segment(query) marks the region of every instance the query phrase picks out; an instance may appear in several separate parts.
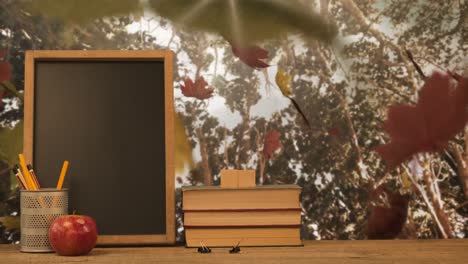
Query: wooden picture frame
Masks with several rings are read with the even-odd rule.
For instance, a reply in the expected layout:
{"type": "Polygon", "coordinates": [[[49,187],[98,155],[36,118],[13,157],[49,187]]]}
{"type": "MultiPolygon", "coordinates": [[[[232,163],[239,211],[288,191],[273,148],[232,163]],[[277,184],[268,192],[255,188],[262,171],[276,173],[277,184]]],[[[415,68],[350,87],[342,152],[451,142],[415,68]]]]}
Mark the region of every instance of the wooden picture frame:
{"type": "Polygon", "coordinates": [[[25,61],[24,132],[24,154],[27,162],[34,164],[34,125],[35,117],[35,83],[36,73],[35,68],[36,62],[43,61],[53,61],[55,62],[66,61],[164,61],[164,105],[165,119],[164,123],[165,139],[165,173],[166,219],[165,217],[166,230],[165,234],[111,235],[98,235],[98,245],[144,245],[175,244],[175,178],[174,151],[175,139],[174,116],[173,89],[173,69],[174,65],[173,53],[168,50],[134,51],[128,51],[112,50],[100,51],[96,50],[90,51],[56,51],[36,50],[26,52],[25,61]]]}

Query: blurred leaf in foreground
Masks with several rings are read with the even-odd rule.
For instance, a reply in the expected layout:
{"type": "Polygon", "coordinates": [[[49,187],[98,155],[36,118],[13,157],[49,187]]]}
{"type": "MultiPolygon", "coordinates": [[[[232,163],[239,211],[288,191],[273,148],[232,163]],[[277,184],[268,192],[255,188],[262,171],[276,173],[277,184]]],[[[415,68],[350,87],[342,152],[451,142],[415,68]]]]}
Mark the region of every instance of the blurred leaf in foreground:
{"type": "Polygon", "coordinates": [[[237,57],[243,62],[247,65],[253,68],[266,68],[271,66],[262,60],[268,59],[268,51],[256,45],[241,46],[234,42],[230,42],[232,49],[233,54],[237,57]]]}
{"type": "Polygon", "coordinates": [[[387,119],[384,124],[384,128],[390,137],[391,141],[376,148],[376,150],[386,162],[389,169],[392,169],[408,159],[415,154],[427,152],[437,152],[442,150],[447,147],[448,143],[453,137],[464,129],[468,120],[468,115],[466,111],[468,104],[468,78],[463,78],[456,82],[452,82],[452,78],[449,74],[441,72],[435,72],[427,78],[424,85],[419,92],[419,101],[414,105],[393,105],[389,107],[387,119]]]}
{"type": "Polygon", "coordinates": [[[11,167],[13,165],[18,162],[17,155],[22,152],[23,142],[23,121],[20,121],[13,129],[7,128],[0,128],[0,159],[5,162],[11,167]]]}
{"type": "Polygon", "coordinates": [[[79,23],[85,23],[93,20],[99,18],[116,15],[126,15],[140,10],[141,8],[139,1],[135,0],[28,0],[30,1],[24,1],[25,8],[34,14],[40,14],[49,17],[59,19],[66,22],[79,23]]]}
{"type": "Polygon", "coordinates": [[[244,0],[202,0],[198,1],[188,0],[149,0],[151,6],[157,14],[171,20],[176,24],[187,27],[219,34],[230,40],[234,40],[238,43],[246,44],[279,37],[283,36],[290,33],[299,33],[309,39],[317,39],[325,42],[329,42],[336,36],[337,30],[335,26],[328,23],[317,14],[304,8],[297,0],[280,1],[244,0]]]}
{"type": "Polygon", "coordinates": [[[185,128],[178,114],[175,114],[175,166],[176,172],[183,171],[186,165],[190,168],[193,168],[192,148],[188,139],[186,135],[185,128]]]}

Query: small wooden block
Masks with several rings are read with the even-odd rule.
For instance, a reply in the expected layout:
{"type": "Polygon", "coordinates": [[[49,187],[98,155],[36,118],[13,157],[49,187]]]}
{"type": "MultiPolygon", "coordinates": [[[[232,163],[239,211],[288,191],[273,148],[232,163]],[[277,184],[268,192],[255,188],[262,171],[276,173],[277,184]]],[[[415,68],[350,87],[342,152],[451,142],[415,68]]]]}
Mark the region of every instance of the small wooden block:
{"type": "Polygon", "coordinates": [[[238,170],[238,187],[255,187],[256,185],[256,171],[254,170],[238,170]]]}
{"type": "Polygon", "coordinates": [[[220,174],[221,180],[221,188],[238,188],[238,171],[236,170],[221,170],[220,174]]]}

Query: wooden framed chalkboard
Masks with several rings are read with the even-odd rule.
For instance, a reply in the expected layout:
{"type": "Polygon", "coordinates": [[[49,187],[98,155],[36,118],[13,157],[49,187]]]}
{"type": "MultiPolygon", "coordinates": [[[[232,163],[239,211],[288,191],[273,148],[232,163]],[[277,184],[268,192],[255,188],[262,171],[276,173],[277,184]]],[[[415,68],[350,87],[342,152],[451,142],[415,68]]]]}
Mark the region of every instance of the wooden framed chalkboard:
{"type": "Polygon", "coordinates": [[[65,184],[70,190],[70,211],[76,210],[78,214],[89,215],[96,220],[99,235],[98,245],[170,244],[175,242],[174,157],[173,55],[171,51],[27,51],[25,65],[25,112],[24,151],[27,161],[33,164],[41,187],[55,187],[63,160],[69,160],[70,164],[65,184]]]}

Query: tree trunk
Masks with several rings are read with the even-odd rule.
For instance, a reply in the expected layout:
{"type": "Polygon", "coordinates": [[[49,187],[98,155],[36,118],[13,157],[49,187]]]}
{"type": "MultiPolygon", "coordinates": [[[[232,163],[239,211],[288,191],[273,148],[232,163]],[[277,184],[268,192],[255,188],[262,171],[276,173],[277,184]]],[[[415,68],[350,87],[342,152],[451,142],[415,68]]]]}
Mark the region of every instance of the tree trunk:
{"type": "MultiPolygon", "coordinates": [[[[202,129],[202,127],[199,127],[195,129],[196,135],[197,136],[200,150],[200,154],[202,161],[202,169],[203,181],[204,185],[209,186],[213,185],[212,184],[212,177],[210,168],[209,161],[205,139],[202,129]]],[[[194,117],[196,116],[195,112],[195,108],[198,108],[198,106],[196,107],[192,107],[192,116],[194,117]]]]}
{"type": "Polygon", "coordinates": [[[241,164],[247,161],[247,157],[246,156],[247,152],[250,148],[250,142],[249,138],[245,139],[246,135],[244,134],[248,133],[249,128],[250,116],[249,117],[250,110],[250,106],[248,106],[245,113],[241,113],[242,117],[242,125],[239,132],[237,140],[237,154],[235,164],[235,169],[241,169],[241,164]]]}
{"type": "Polygon", "coordinates": [[[227,138],[227,129],[225,126],[224,129],[223,137],[224,143],[224,161],[225,169],[230,169],[229,152],[228,154],[229,148],[229,144],[227,138]]]}
{"type": "Polygon", "coordinates": [[[408,78],[411,84],[411,85],[415,95],[418,90],[418,86],[415,80],[415,70],[412,65],[410,61],[406,57],[405,52],[400,47],[388,40],[386,36],[378,30],[374,28],[371,24],[367,19],[361,10],[353,0],[339,0],[343,7],[350,15],[354,17],[355,21],[359,24],[362,29],[366,29],[380,44],[381,50],[383,54],[384,52],[383,47],[386,46],[395,52],[401,59],[404,64],[408,74],[408,78]]]}
{"type": "Polygon", "coordinates": [[[447,215],[444,210],[442,202],[438,188],[437,182],[433,182],[435,177],[429,168],[428,171],[423,174],[424,181],[426,185],[426,190],[428,194],[432,204],[434,208],[435,213],[438,219],[445,234],[444,238],[453,238],[453,234],[451,225],[447,215]]]}
{"type": "Polygon", "coordinates": [[[257,128],[255,128],[256,134],[257,155],[258,159],[259,175],[259,185],[263,185],[264,181],[264,174],[266,162],[265,158],[263,154],[262,140],[263,138],[257,128]]]}
{"type": "Polygon", "coordinates": [[[330,84],[329,86],[334,94],[338,97],[341,105],[343,109],[346,121],[351,133],[351,143],[355,151],[356,155],[356,162],[358,171],[361,177],[365,179],[370,179],[367,171],[367,167],[364,162],[362,155],[362,151],[359,145],[358,138],[353,124],[351,115],[348,104],[347,104],[346,100],[333,84],[330,84]]]}
{"type": "Polygon", "coordinates": [[[468,132],[465,132],[465,153],[463,154],[460,149],[456,146],[453,147],[453,151],[455,155],[455,160],[457,164],[458,173],[460,184],[462,185],[464,193],[465,198],[468,199],[468,132]]]}
{"type": "Polygon", "coordinates": [[[415,178],[411,172],[405,167],[403,167],[408,175],[413,185],[416,189],[418,194],[421,195],[422,198],[428,208],[428,210],[439,231],[440,232],[434,232],[435,236],[437,236],[437,238],[440,233],[442,237],[443,238],[448,238],[448,234],[445,231],[444,225],[443,224],[441,220],[440,220],[436,209],[430,198],[428,197],[427,193],[421,185],[415,178]]]}

